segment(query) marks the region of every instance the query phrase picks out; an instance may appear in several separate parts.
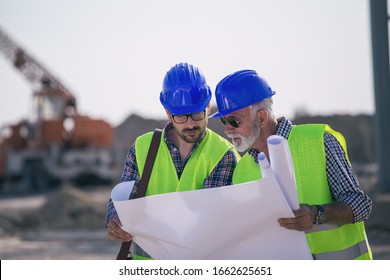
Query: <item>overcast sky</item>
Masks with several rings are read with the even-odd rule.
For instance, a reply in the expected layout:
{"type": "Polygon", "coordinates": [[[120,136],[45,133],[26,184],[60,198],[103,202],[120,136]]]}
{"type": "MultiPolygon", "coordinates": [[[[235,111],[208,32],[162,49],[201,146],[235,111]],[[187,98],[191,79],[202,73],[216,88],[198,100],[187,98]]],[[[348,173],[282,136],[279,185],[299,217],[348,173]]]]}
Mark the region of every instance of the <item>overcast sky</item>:
{"type": "MultiPolygon", "coordinates": [[[[312,114],[372,114],[374,109],[369,8],[369,0],[198,0],[194,1],[174,0],[102,0],[0,0],[0,27],[63,83],[75,95],[80,113],[95,118],[104,118],[113,125],[118,125],[133,113],[150,118],[161,118],[165,116],[159,98],[163,78],[167,70],[176,63],[187,62],[195,65],[201,69],[213,91],[216,85],[224,76],[241,69],[254,69],[267,80],[275,92],[275,109],[278,114],[292,118],[297,110],[305,110],[312,114]]],[[[17,122],[31,113],[32,88],[25,78],[0,53],[0,125],[17,122]]]]}

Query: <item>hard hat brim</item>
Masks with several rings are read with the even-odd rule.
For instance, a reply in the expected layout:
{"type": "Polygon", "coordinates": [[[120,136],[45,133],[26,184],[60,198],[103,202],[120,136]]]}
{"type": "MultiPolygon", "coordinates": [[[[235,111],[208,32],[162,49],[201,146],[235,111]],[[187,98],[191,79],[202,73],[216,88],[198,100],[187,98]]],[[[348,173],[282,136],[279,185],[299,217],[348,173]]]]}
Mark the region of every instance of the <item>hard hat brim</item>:
{"type": "Polygon", "coordinates": [[[206,103],[196,106],[189,106],[191,107],[181,106],[176,107],[174,106],[170,106],[164,107],[173,115],[177,115],[188,114],[197,113],[201,112],[205,110],[209,102],[204,102],[206,103]]]}
{"type": "Polygon", "coordinates": [[[227,114],[223,114],[219,112],[217,112],[209,116],[209,119],[218,118],[220,118],[226,115],[227,114]]]}
{"type": "Polygon", "coordinates": [[[215,113],[208,117],[211,118],[218,118],[223,117],[227,115],[242,109],[246,107],[250,106],[252,105],[249,105],[245,106],[232,109],[226,110],[222,111],[224,112],[219,111],[215,113]]]}

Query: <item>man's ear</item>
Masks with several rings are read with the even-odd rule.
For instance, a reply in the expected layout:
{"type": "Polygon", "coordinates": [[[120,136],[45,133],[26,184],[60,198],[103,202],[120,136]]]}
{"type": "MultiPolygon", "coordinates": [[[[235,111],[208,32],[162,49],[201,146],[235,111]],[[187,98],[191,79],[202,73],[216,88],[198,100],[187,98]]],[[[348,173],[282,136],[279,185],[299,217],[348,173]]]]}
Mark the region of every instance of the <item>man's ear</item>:
{"type": "Polygon", "coordinates": [[[210,103],[209,103],[206,108],[206,116],[209,116],[211,112],[211,107],[210,103]]]}
{"type": "Polygon", "coordinates": [[[173,121],[172,120],[172,114],[165,108],[164,107],[167,116],[169,120],[173,121]]]}
{"type": "Polygon", "coordinates": [[[267,125],[269,116],[267,110],[262,109],[257,112],[257,115],[258,121],[261,127],[265,126],[267,125]]]}

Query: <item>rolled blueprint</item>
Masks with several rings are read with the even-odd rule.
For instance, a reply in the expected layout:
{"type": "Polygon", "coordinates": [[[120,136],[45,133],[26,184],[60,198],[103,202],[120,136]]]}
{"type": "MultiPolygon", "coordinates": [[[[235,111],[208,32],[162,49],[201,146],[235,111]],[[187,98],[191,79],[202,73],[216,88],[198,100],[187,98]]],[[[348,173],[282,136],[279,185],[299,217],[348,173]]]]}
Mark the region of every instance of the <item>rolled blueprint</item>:
{"type": "Polygon", "coordinates": [[[265,178],[271,175],[272,175],[273,172],[270,164],[264,152],[260,152],[258,156],[258,161],[260,166],[260,170],[263,178],[265,178]]]}
{"type": "Polygon", "coordinates": [[[299,209],[299,204],[294,171],[291,155],[287,140],[281,136],[277,135],[271,135],[267,140],[270,158],[271,166],[277,180],[282,189],[282,191],[292,210],[296,210],[299,209]]]}
{"type": "Polygon", "coordinates": [[[112,200],[115,201],[124,201],[129,200],[130,195],[134,186],[135,181],[126,181],[116,185],[112,190],[111,195],[112,200]]]}

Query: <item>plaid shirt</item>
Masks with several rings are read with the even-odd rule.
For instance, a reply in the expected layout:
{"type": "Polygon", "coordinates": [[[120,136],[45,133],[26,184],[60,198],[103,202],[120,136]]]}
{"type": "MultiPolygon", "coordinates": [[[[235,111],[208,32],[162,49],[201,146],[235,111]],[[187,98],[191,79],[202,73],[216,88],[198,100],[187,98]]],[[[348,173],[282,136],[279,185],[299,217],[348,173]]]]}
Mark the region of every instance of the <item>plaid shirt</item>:
{"type": "MultiPolygon", "coordinates": [[[[203,188],[212,188],[230,185],[232,184],[232,178],[233,172],[238,160],[237,155],[234,149],[229,149],[208,177],[204,181],[203,188]]],[[[133,144],[130,149],[126,157],[120,182],[131,181],[135,181],[134,187],[130,197],[132,199],[137,192],[140,178],[136,158],[135,144],[133,144]]],[[[187,157],[184,161],[181,160],[180,151],[174,144],[174,143],[167,138],[167,131],[174,128],[173,127],[172,123],[168,123],[164,130],[164,140],[169,150],[176,168],[178,178],[180,179],[187,162],[200,143],[202,142],[206,134],[206,131],[199,140],[193,147],[187,157]]],[[[108,206],[106,220],[106,224],[117,214],[111,199],[110,200],[108,206]]]]}
{"type": "MultiPolygon", "coordinates": [[[[328,183],[332,197],[336,201],[341,201],[347,203],[352,209],[354,217],[354,222],[357,222],[365,220],[369,217],[372,209],[372,201],[362,190],[355,174],[347,160],[343,149],[332,134],[325,132],[324,137],[324,142],[326,158],[326,171],[328,183]]],[[[293,126],[291,122],[284,117],[278,118],[278,128],[276,134],[288,139],[290,133],[293,126]]],[[[248,152],[254,159],[257,162],[259,151],[255,149],[249,149],[248,152]]]]}

